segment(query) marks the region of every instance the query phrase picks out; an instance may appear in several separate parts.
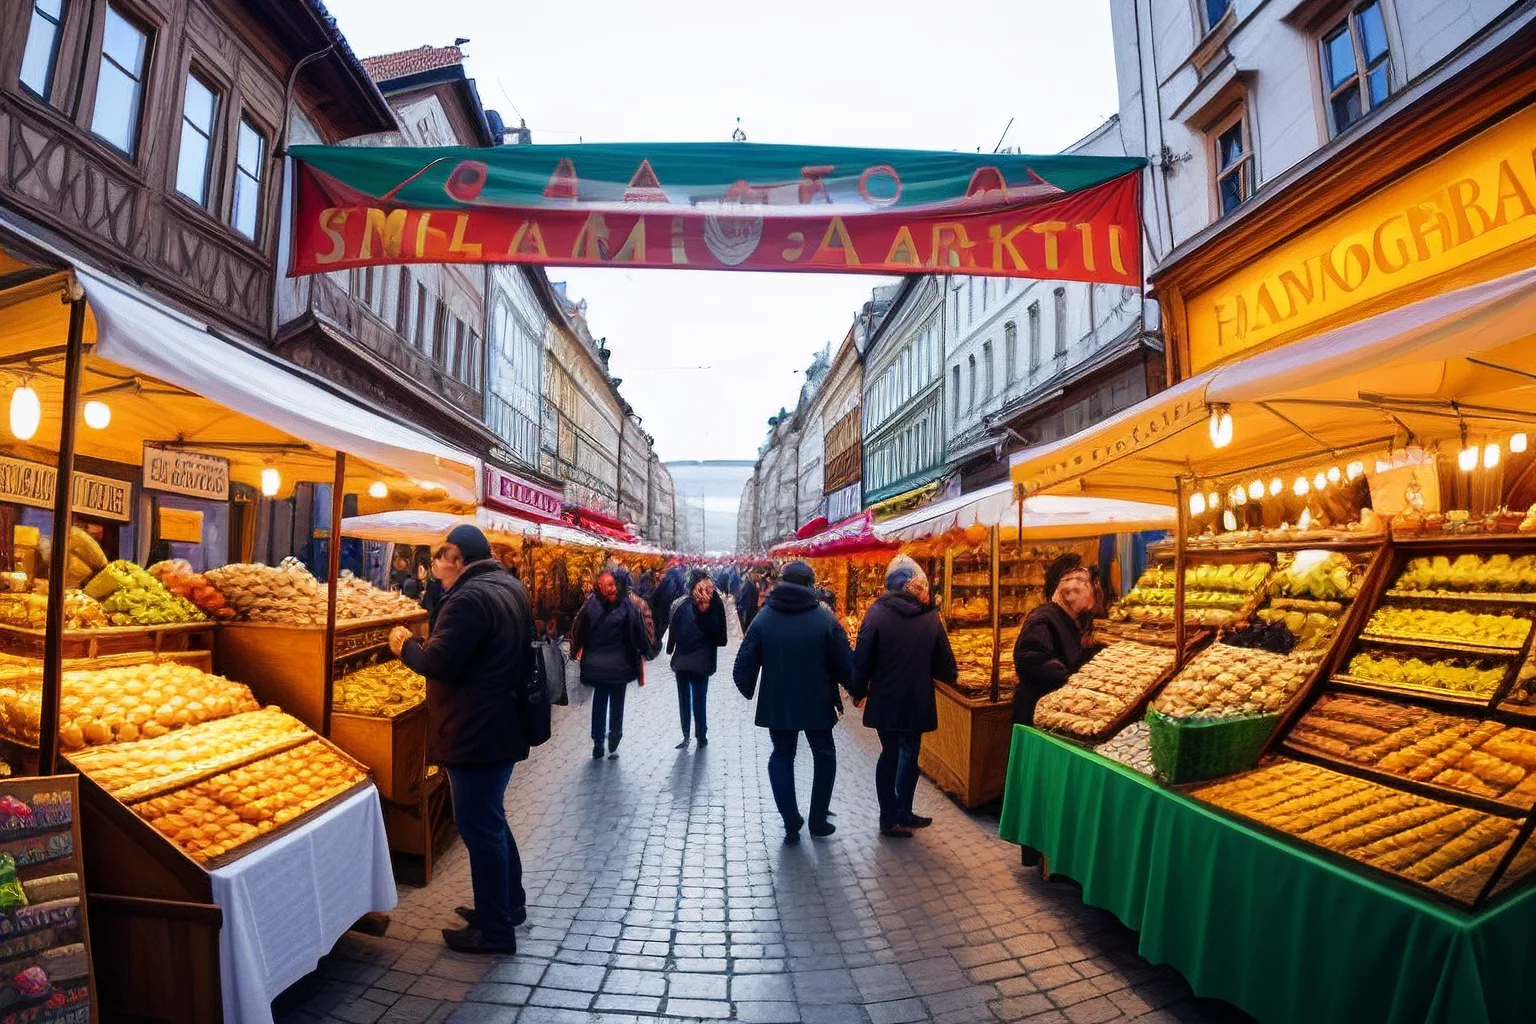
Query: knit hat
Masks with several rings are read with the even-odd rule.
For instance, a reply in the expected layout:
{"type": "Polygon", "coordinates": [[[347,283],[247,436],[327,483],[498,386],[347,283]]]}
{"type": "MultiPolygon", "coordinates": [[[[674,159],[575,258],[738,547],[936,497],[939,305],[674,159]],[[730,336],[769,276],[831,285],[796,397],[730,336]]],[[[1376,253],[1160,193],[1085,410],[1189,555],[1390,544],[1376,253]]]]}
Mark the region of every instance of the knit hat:
{"type": "Polygon", "coordinates": [[[918,564],[907,555],[899,554],[888,565],[885,577],[885,587],[887,591],[900,593],[905,591],[912,580],[917,579],[927,583],[927,576],[918,564]]]}
{"type": "Polygon", "coordinates": [[[1051,562],[1047,568],[1044,579],[1046,599],[1053,597],[1062,578],[1068,574],[1083,568],[1082,559],[1080,555],[1070,552],[1059,556],[1051,562]]]}
{"type": "Polygon", "coordinates": [[[814,586],[815,580],[814,570],[805,562],[797,560],[788,563],[781,568],[779,575],[782,582],[809,587],[814,586]]]}
{"type": "Polygon", "coordinates": [[[710,579],[709,573],[702,569],[694,569],[689,572],[687,583],[687,592],[692,593],[697,584],[710,579]]]}
{"type": "Polygon", "coordinates": [[[456,546],[461,553],[463,560],[466,564],[492,557],[491,547],[483,532],[475,526],[468,524],[463,524],[454,528],[446,538],[446,543],[456,546]]]}

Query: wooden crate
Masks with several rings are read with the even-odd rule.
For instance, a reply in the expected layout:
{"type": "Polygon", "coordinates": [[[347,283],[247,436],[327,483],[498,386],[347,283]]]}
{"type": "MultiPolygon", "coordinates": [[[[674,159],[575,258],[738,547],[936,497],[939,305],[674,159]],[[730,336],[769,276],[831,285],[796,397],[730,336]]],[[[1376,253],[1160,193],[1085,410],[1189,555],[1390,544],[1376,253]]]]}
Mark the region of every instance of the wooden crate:
{"type": "Polygon", "coordinates": [[[213,1024],[222,1020],[219,936],[222,923],[222,909],[211,903],[184,902],[87,892],[93,940],[102,954],[94,962],[100,1018],[109,1021],[154,1021],[169,1024],[213,1024]]]}
{"type": "Polygon", "coordinates": [[[451,792],[445,772],[439,771],[425,777],[419,796],[411,803],[383,801],[382,810],[396,879],[405,884],[424,886],[431,881],[436,863],[457,835],[454,825],[451,792]]]}
{"type": "MultiPolygon", "coordinates": [[[[118,654],[194,651],[213,651],[216,626],[210,622],[150,627],[111,627],[65,631],[63,638],[63,655],[66,660],[89,659],[118,654]]],[[[45,631],[0,625],[0,653],[42,660],[44,653],[45,631]]]]}
{"type": "Polygon", "coordinates": [[[1012,701],[992,703],[985,699],[967,698],[939,682],[935,687],[939,729],[924,736],[918,766],[937,785],[969,810],[1003,796],[1012,732],[1012,701]]]}
{"type": "Polygon", "coordinates": [[[427,707],[422,703],[396,716],[384,717],[332,712],[330,739],[369,768],[384,800],[401,803],[415,803],[421,795],[426,766],[425,757],[427,742],[427,707]]]}

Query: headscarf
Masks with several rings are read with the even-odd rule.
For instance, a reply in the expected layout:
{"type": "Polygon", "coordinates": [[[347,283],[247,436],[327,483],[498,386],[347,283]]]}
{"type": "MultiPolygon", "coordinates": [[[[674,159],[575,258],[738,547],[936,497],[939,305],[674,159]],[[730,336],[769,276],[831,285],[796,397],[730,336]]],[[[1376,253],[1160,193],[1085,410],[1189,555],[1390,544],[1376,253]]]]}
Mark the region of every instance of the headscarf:
{"type": "Polygon", "coordinates": [[[910,582],[915,579],[927,583],[926,575],[920,566],[911,558],[904,554],[898,554],[888,565],[885,577],[885,587],[887,591],[900,593],[906,591],[910,582]]]}

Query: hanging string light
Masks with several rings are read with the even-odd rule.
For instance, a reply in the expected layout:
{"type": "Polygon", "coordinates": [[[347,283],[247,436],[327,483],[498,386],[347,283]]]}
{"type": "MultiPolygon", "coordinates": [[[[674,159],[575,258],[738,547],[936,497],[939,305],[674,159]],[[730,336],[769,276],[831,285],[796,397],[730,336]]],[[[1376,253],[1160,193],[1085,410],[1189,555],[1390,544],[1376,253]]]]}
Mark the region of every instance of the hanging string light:
{"type": "Polygon", "coordinates": [[[1191,515],[1198,516],[1203,514],[1206,510],[1206,502],[1203,494],[1198,491],[1190,495],[1189,504],[1191,515]]]}
{"type": "Polygon", "coordinates": [[[1348,480],[1352,481],[1363,475],[1365,470],[1363,461],[1356,460],[1349,463],[1346,470],[1346,476],[1348,480]]]}
{"type": "Polygon", "coordinates": [[[10,404],[10,425],[13,436],[22,441],[30,440],[37,433],[41,420],[41,404],[38,395],[25,379],[12,393],[10,404]]]}
{"type": "Polygon", "coordinates": [[[1278,496],[1282,493],[1284,487],[1282,477],[1276,476],[1271,479],[1268,490],[1271,497],[1278,496]]]}
{"type": "Polygon", "coordinates": [[[1335,485],[1341,482],[1343,475],[1339,467],[1333,466],[1327,470],[1326,476],[1328,482],[1335,485]]]}
{"type": "Polygon", "coordinates": [[[111,409],[106,403],[98,400],[91,400],[86,402],[83,408],[83,415],[84,421],[88,427],[98,430],[106,429],[110,425],[111,419],[111,409]]]}
{"type": "Polygon", "coordinates": [[[369,486],[368,493],[371,498],[378,499],[383,499],[387,497],[388,493],[388,487],[381,481],[375,481],[369,486]]]}
{"type": "Polygon", "coordinates": [[[1252,500],[1257,501],[1263,498],[1265,492],[1263,483],[1260,479],[1255,479],[1248,486],[1247,491],[1248,497],[1252,500]]]}
{"type": "Polygon", "coordinates": [[[275,497],[280,490],[281,479],[279,471],[269,462],[262,470],[260,476],[261,493],[267,497],[275,497]]]}
{"type": "Polygon", "coordinates": [[[1293,486],[1293,492],[1296,496],[1301,497],[1307,495],[1310,490],[1310,486],[1307,480],[1304,476],[1298,476],[1293,486]]]}
{"type": "Polygon", "coordinates": [[[1508,446],[1511,453],[1517,454],[1526,452],[1528,440],[1526,432],[1516,432],[1510,437],[1508,446]]]}
{"type": "Polygon", "coordinates": [[[1237,521],[1234,512],[1230,509],[1224,511],[1222,519],[1224,528],[1229,531],[1233,531],[1237,529],[1237,521]]]}
{"type": "Polygon", "coordinates": [[[1231,444],[1234,436],[1234,427],[1229,405],[1222,403],[1210,404],[1210,411],[1209,432],[1212,445],[1217,448],[1224,448],[1231,444]]]}
{"type": "Polygon", "coordinates": [[[1499,462],[1501,451],[1500,446],[1496,443],[1489,443],[1483,448],[1482,457],[1482,463],[1485,469],[1491,469],[1497,466],[1499,462]]]}
{"type": "Polygon", "coordinates": [[[1320,492],[1326,489],[1328,483],[1328,479],[1323,472],[1318,472],[1312,481],[1312,488],[1320,492]]]}

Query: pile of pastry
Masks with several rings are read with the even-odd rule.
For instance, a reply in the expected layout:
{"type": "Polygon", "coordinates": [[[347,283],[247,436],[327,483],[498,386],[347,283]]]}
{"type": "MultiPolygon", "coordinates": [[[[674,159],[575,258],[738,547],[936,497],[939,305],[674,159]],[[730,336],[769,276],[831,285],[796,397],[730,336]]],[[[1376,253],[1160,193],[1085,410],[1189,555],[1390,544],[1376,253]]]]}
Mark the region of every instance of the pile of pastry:
{"type": "Polygon", "coordinates": [[[1315,666],[1318,655],[1307,653],[1281,655],[1254,648],[1243,648],[1217,643],[1193,659],[1153,702],[1152,708],[1165,716],[1176,718],[1200,718],[1233,717],[1273,713],[1282,709],[1305,684],[1315,666]]]}
{"type": "Polygon", "coordinates": [[[1505,614],[1479,613],[1464,611],[1445,611],[1416,607],[1384,605],[1374,611],[1363,632],[1376,637],[1470,644],[1499,649],[1517,650],[1522,647],[1531,627],[1531,621],[1527,618],[1505,614]]]}
{"type": "Polygon", "coordinates": [[[1290,732],[1289,742],[1347,761],[1412,780],[1433,784],[1531,809],[1536,797],[1536,731],[1400,705],[1369,697],[1330,693],[1323,695],[1290,732]]]}
{"type": "Polygon", "coordinates": [[[1505,553],[1494,554],[1484,558],[1474,553],[1464,553],[1452,560],[1446,556],[1419,557],[1410,560],[1393,585],[1394,590],[1422,593],[1459,593],[1476,592],[1519,593],[1536,591],[1536,555],[1511,556],[1505,553]]]}
{"type": "Polygon", "coordinates": [[[337,711],[370,716],[393,717],[421,703],[425,698],[425,678],[397,660],[391,660],[358,670],[334,680],[333,707],[337,711]]]}
{"type": "Polygon", "coordinates": [[[1382,653],[1361,652],[1353,655],[1345,673],[1353,678],[1396,687],[1434,690],[1490,698],[1508,673],[1506,667],[1490,661],[1468,663],[1464,659],[1403,657],[1382,653]]]}
{"type": "Polygon", "coordinates": [[[341,575],[337,596],[337,620],[347,620],[394,616],[419,612],[421,608],[416,602],[399,592],[380,590],[367,581],[344,571],[341,575]]]}
{"type": "Polygon", "coordinates": [[[1475,901],[1517,835],[1518,821],[1455,806],[1315,766],[1282,758],[1248,773],[1194,791],[1197,797],[1233,812],[1355,860],[1430,887],[1463,903],[1475,901]]]}
{"type": "Polygon", "coordinates": [[[1149,777],[1154,774],[1155,766],[1152,758],[1150,742],[1150,728],[1145,721],[1137,721],[1130,724],[1111,739],[1095,748],[1096,752],[1149,777]]]}
{"type": "Polygon", "coordinates": [[[178,790],[131,805],[131,809],[197,861],[210,861],[247,842],[276,829],[366,779],[366,773],[318,739],[178,790]]]}
{"type": "Polygon", "coordinates": [[[1070,678],[1065,685],[1041,698],[1036,709],[1034,722],[1037,726],[1086,738],[1097,736],[1140,700],[1174,662],[1174,651],[1126,641],[1107,647],[1070,678]]]}
{"type": "Polygon", "coordinates": [[[209,570],[205,575],[244,620],[304,626],[324,626],[327,617],[328,595],[326,590],[301,561],[287,557],[276,568],[257,563],[237,563],[209,570]]]}

